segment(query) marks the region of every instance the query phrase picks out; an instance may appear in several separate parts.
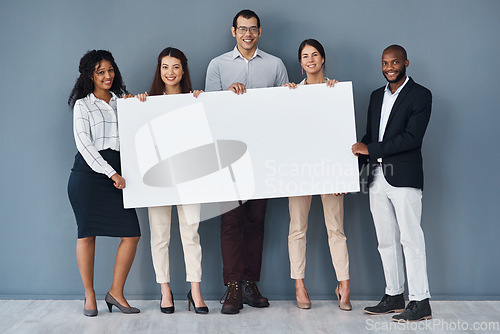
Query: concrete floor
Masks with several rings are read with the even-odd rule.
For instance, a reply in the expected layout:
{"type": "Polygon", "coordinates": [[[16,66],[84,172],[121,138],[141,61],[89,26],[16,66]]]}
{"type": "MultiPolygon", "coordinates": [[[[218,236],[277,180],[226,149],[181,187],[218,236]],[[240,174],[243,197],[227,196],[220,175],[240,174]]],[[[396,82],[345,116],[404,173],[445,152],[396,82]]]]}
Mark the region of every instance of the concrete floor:
{"type": "Polygon", "coordinates": [[[174,314],[162,314],[159,310],[159,301],[145,300],[131,300],[130,304],[141,309],[141,314],[126,315],[113,308],[113,313],[109,312],[103,300],[98,300],[99,316],[91,318],[82,315],[83,300],[0,300],[0,333],[52,333],[186,333],[190,334],[203,333],[341,333],[500,333],[500,301],[431,301],[433,319],[416,323],[400,324],[391,321],[392,314],[376,316],[365,315],[362,310],[365,306],[376,305],[377,301],[353,301],[353,311],[347,312],[339,309],[336,301],[312,301],[313,307],[309,310],[298,309],[294,301],[271,301],[270,308],[260,309],[245,306],[238,315],[221,315],[219,301],[206,301],[211,312],[207,315],[198,315],[187,310],[187,300],[175,300],[176,310],[174,314]]]}

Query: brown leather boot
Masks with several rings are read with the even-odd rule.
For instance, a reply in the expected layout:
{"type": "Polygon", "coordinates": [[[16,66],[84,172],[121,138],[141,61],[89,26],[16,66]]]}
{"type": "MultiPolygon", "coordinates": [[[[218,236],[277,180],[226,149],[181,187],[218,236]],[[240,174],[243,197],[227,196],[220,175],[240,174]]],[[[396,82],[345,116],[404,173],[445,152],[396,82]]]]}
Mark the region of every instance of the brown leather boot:
{"type": "Polygon", "coordinates": [[[243,302],[251,306],[260,308],[269,306],[268,298],[262,296],[259,290],[255,281],[250,280],[248,281],[243,281],[244,286],[243,291],[243,302]]]}
{"type": "Polygon", "coordinates": [[[221,314],[238,314],[239,310],[243,308],[242,296],[242,292],[240,282],[236,281],[231,281],[227,283],[227,289],[225,294],[220,301],[223,305],[222,304],[221,314]],[[222,302],[223,298],[225,300],[222,302]]]}

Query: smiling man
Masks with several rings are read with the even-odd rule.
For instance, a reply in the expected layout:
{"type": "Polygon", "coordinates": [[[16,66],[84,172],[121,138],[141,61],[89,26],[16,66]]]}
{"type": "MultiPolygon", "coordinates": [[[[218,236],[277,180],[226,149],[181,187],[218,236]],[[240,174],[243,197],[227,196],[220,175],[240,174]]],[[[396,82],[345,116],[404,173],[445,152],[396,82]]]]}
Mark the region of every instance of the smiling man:
{"type": "MultiPolygon", "coordinates": [[[[262,296],[257,287],[256,283],[260,278],[264,231],[264,223],[267,201],[266,199],[248,201],[221,216],[221,247],[223,262],[223,275],[224,283],[227,287],[221,312],[225,314],[238,314],[244,303],[254,307],[269,307],[268,299],[262,296]]],[[[231,31],[236,40],[236,45],[233,50],[213,59],[210,63],[207,70],[205,91],[212,91],[230,90],[238,94],[246,93],[246,88],[255,88],[278,87],[288,82],[288,77],[286,69],[282,61],[278,58],[262,51],[256,47],[262,31],[259,18],[255,12],[245,9],[235,15],[231,31]]]]}
{"type": "Polygon", "coordinates": [[[233,24],[231,28],[231,32],[237,43],[234,49],[213,59],[210,63],[207,70],[205,91],[214,91],[231,90],[238,94],[246,93],[246,88],[255,88],[278,87],[288,82],[288,77],[286,69],[282,61],[278,58],[258,49],[257,44],[262,32],[259,18],[255,12],[245,9],[236,14],[233,20],[233,24]]]}
{"type": "Polygon", "coordinates": [[[367,314],[382,314],[398,312],[392,319],[399,322],[416,321],[432,318],[429,300],[430,296],[428,284],[424,235],[421,225],[423,174],[421,146],[431,113],[432,96],[430,91],[406,76],[406,69],[409,65],[405,49],[398,45],[391,45],[384,50],[382,57],[382,73],[388,82],[386,86],[378,89],[372,93],[369,105],[366,133],[362,140],[352,146],[352,152],[357,156],[363,155],[369,157],[369,191],[370,205],[378,241],[378,248],[382,261],[386,283],[385,295],[378,305],[363,309],[367,314]],[[403,296],[405,280],[405,262],[409,293],[409,304],[405,307],[405,301],[403,296]]]}

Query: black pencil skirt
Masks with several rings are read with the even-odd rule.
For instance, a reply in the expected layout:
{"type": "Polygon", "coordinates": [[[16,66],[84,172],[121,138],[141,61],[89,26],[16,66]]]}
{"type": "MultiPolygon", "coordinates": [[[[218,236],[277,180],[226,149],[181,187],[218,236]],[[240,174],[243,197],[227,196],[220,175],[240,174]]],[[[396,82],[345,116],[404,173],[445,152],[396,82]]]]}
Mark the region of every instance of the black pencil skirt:
{"type": "MultiPolygon", "coordinates": [[[[114,187],[114,182],[104,174],[94,172],[85,161],[80,153],[77,153],[68,184],[68,195],[76,218],[78,230],[78,238],[94,236],[127,237],[135,237],[140,236],[140,229],[137,216],[135,209],[124,209],[122,191],[114,187]]],[[[106,161],[114,168],[117,173],[121,175],[120,157],[120,153],[111,149],[107,149],[99,152],[106,161]]]]}

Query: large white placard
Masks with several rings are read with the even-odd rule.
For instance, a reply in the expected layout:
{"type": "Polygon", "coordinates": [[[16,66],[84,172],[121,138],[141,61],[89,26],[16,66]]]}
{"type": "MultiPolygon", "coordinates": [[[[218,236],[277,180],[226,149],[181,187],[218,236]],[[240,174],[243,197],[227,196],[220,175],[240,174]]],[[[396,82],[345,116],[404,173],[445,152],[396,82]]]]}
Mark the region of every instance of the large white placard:
{"type": "Polygon", "coordinates": [[[356,141],[352,86],[352,82],[340,82],[332,88],[322,85],[299,86],[295,91],[285,87],[248,90],[245,94],[237,95],[229,91],[203,93],[196,99],[190,94],[169,95],[148,97],[146,103],[134,98],[118,100],[118,109],[122,170],[127,185],[123,192],[125,208],[198,203],[203,203],[359,191],[358,164],[357,159],[351,152],[351,147],[356,141]]]}

